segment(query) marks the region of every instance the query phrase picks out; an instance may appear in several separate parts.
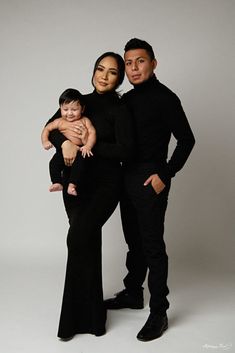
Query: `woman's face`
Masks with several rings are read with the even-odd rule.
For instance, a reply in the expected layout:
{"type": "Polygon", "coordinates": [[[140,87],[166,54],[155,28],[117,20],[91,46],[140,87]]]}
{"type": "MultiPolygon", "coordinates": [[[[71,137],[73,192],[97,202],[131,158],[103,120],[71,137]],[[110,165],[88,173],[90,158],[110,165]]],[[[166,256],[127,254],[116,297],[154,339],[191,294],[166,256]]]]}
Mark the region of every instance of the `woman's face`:
{"type": "Polygon", "coordinates": [[[100,61],[95,71],[93,78],[93,84],[97,92],[97,93],[102,94],[114,90],[118,83],[118,65],[116,59],[110,56],[107,56],[100,61]]]}

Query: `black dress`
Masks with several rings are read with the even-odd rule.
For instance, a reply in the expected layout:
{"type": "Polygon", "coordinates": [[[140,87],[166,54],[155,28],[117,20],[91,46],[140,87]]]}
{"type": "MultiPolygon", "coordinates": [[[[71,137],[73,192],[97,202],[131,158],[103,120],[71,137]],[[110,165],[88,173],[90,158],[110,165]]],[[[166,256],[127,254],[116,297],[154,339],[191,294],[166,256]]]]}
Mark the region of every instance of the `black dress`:
{"type": "MultiPolygon", "coordinates": [[[[85,176],[77,187],[78,196],[76,197],[67,194],[67,178],[69,167],[64,172],[64,202],[70,225],[67,238],[68,256],[64,292],[58,334],[59,338],[66,338],[78,333],[90,333],[98,336],[105,333],[106,312],[103,301],[101,249],[101,233],[102,227],[114,211],[119,201],[121,182],[121,161],[127,160],[131,157],[133,149],[131,124],[130,117],[124,105],[115,93],[99,94],[94,92],[85,96],[86,108],[85,115],[90,118],[96,129],[97,137],[97,142],[93,151],[94,157],[85,159],[85,176]]],[[[66,138],[56,130],[49,135],[52,142],[58,149],[66,138]]],[[[57,118],[59,113],[52,118],[57,118]]]]}

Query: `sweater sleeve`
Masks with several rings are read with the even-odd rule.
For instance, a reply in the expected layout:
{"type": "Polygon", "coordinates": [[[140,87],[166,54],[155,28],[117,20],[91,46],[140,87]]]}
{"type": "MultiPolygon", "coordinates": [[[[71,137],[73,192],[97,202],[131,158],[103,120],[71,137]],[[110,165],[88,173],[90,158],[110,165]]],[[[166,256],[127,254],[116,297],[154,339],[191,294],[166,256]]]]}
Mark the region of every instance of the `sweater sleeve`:
{"type": "Polygon", "coordinates": [[[120,161],[126,161],[131,159],[133,155],[134,150],[133,129],[132,125],[131,116],[124,103],[120,103],[115,109],[115,119],[114,123],[115,135],[115,140],[113,143],[104,141],[97,140],[97,142],[94,149],[94,153],[103,158],[112,159],[116,159],[120,161]]]}
{"type": "MultiPolygon", "coordinates": [[[[58,130],[54,130],[50,132],[49,137],[50,142],[57,148],[55,149],[60,149],[63,142],[67,140],[67,138],[58,130]]],[[[56,113],[52,116],[46,124],[46,125],[55,120],[56,119],[61,117],[61,113],[59,108],[56,113]]]]}
{"type": "Polygon", "coordinates": [[[158,173],[162,181],[166,183],[170,178],[174,177],[177,172],[183,167],[189,156],[192,150],[195,143],[195,139],[186,116],[179,99],[176,95],[174,95],[171,102],[167,103],[164,109],[164,112],[167,124],[171,132],[176,140],[176,146],[173,152],[171,157],[165,166],[158,173]]]}

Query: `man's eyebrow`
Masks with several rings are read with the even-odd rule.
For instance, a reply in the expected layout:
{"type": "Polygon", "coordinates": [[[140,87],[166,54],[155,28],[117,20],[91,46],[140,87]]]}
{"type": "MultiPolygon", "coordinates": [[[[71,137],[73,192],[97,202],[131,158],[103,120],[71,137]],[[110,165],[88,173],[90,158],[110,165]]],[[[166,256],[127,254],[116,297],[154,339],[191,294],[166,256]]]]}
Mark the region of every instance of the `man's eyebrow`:
{"type": "Polygon", "coordinates": [[[142,59],[146,59],[145,58],[144,56],[140,56],[135,58],[130,58],[125,60],[126,62],[129,61],[142,59]]]}

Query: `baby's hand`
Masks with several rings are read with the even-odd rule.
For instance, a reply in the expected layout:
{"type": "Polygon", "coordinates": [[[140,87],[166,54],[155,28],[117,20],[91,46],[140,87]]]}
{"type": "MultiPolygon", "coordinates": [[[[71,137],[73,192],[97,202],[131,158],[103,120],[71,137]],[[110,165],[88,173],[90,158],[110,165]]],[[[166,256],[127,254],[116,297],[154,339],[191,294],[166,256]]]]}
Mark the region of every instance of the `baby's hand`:
{"type": "Polygon", "coordinates": [[[94,155],[92,154],[94,153],[92,153],[90,148],[88,148],[90,147],[85,145],[81,147],[80,148],[81,153],[84,158],[87,156],[89,157],[94,155]]]}
{"type": "Polygon", "coordinates": [[[43,145],[44,149],[48,150],[52,148],[53,146],[53,144],[49,141],[45,141],[47,142],[43,142],[43,145]]]}

